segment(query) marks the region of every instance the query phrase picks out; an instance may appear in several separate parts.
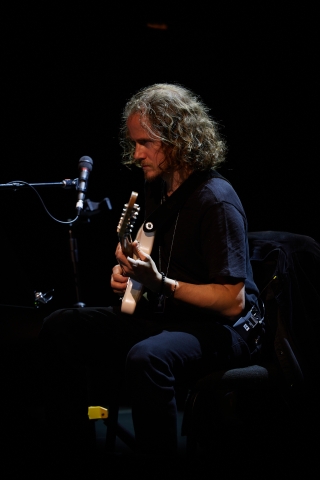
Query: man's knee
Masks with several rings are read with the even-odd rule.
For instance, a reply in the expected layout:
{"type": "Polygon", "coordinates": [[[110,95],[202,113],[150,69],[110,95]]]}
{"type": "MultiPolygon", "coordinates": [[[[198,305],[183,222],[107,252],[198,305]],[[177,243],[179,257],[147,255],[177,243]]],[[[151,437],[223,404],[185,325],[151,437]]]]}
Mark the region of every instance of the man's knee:
{"type": "Polygon", "coordinates": [[[40,333],[40,339],[49,336],[57,336],[64,335],[70,331],[74,331],[75,325],[77,324],[73,309],[61,309],[56,311],[55,311],[45,318],[44,318],[42,326],[40,333]]]}
{"type": "Polygon", "coordinates": [[[128,353],[126,363],[126,373],[128,381],[137,381],[137,380],[145,382],[157,383],[160,381],[160,377],[165,378],[163,377],[172,378],[172,373],[167,357],[166,359],[167,353],[163,347],[155,345],[154,338],[152,342],[145,340],[134,345],[128,353]]]}
{"type": "Polygon", "coordinates": [[[174,387],[175,379],[171,368],[166,358],[165,354],[161,355],[164,349],[155,347],[154,342],[149,343],[144,341],[133,346],[127,355],[126,370],[126,383],[131,400],[135,406],[148,404],[153,406],[171,402],[174,397],[174,387]]]}
{"type": "Polygon", "coordinates": [[[150,360],[152,356],[152,350],[149,345],[144,342],[139,342],[132,347],[128,353],[126,362],[127,366],[127,371],[131,371],[142,370],[150,364],[150,360]]]}

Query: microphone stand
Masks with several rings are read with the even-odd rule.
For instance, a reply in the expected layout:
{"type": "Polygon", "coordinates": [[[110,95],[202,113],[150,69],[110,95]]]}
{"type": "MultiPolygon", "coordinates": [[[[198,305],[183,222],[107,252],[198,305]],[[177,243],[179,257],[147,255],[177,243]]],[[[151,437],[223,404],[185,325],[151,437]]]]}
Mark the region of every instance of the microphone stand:
{"type": "Polygon", "coordinates": [[[71,261],[73,266],[74,282],[76,294],[76,298],[77,302],[73,306],[77,308],[81,308],[85,307],[85,303],[81,302],[80,299],[80,294],[79,275],[78,262],[79,264],[78,249],[77,239],[74,235],[73,232],[72,223],[70,224],[69,233],[69,243],[70,247],[71,261]]]}
{"type": "MultiPolygon", "coordinates": [[[[77,303],[73,306],[75,307],[82,308],[86,306],[80,299],[81,297],[80,293],[79,274],[78,264],[79,264],[78,250],[78,246],[77,239],[74,234],[74,225],[70,222],[69,235],[69,239],[71,258],[72,263],[73,267],[74,279],[76,294],[77,303]]],[[[89,224],[92,217],[103,212],[107,210],[112,210],[112,206],[109,198],[105,198],[99,202],[94,202],[89,199],[84,200],[84,207],[80,214],[78,222],[89,224]]]]}
{"type": "MultiPolygon", "coordinates": [[[[15,191],[21,188],[34,187],[61,187],[66,189],[75,188],[79,191],[79,178],[74,179],[65,179],[60,182],[34,183],[30,183],[19,181],[15,181],[4,184],[0,184],[0,190],[13,190],[15,191]]],[[[73,266],[74,279],[76,294],[76,299],[77,301],[74,307],[85,307],[84,303],[80,301],[79,271],[78,266],[79,261],[77,240],[73,232],[73,226],[74,222],[70,221],[65,222],[69,225],[69,244],[71,257],[71,261],[73,266]]],[[[79,216],[78,222],[80,220],[84,221],[89,224],[91,216],[98,214],[106,210],[111,210],[112,208],[109,198],[105,198],[100,202],[93,202],[88,199],[84,201],[84,207],[79,216]]],[[[52,299],[52,296],[44,297],[41,292],[35,292],[35,303],[38,308],[40,300],[41,303],[46,303],[52,299]]]]}
{"type": "MultiPolygon", "coordinates": [[[[60,182],[32,183],[25,182],[21,181],[15,181],[9,182],[5,184],[0,184],[0,190],[11,190],[16,191],[22,188],[26,188],[30,187],[34,188],[41,187],[48,187],[50,188],[61,187],[65,189],[69,189],[74,188],[78,189],[79,181],[78,177],[75,179],[65,179],[60,182]]],[[[78,258],[77,252],[76,239],[72,238],[72,223],[71,220],[69,224],[70,226],[69,234],[70,236],[70,244],[71,260],[73,265],[75,286],[76,290],[76,297],[78,303],[74,306],[85,306],[80,302],[79,297],[78,270],[77,266],[78,258]]],[[[40,303],[48,303],[54,296],[50,294],[54,291],[53,290],[43,296],[42,292],[34,292],[35,296],[34,301],[34,306],[39,309],[40,303]]]]}

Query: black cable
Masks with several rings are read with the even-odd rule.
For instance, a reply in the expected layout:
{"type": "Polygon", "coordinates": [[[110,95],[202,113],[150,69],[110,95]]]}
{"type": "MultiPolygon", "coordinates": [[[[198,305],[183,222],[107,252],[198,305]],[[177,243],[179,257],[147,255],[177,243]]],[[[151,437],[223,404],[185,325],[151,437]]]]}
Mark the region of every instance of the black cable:
{"type": "Polygon", "coordinates": [[[6,183],[9,185],[13,184],[18,183],[25,185],[29,187],[36,193],[40,200],[47,214],[55,221],[62,224],[73,224],[79,218],[78,214],[73,220],[66,221],[62,221],[55,218],[48,210],[44,203],[44,202],[39,193],[33,186],[26,182],[19,180],[15,180],[17,181],[13,181],[6,183]]]}

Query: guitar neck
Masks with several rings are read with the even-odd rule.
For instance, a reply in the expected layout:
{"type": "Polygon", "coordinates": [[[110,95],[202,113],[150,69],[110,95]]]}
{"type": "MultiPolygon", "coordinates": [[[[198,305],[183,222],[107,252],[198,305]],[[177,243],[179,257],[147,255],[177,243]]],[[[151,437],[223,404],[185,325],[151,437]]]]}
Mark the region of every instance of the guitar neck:
{"type": "Polygon", "coordinates": [[[121,245],[122,249],[126,256],[132,255],[132,250],[131,246],[132,242],[131,233],[138,214],[140,209],[139,206],[135,202],[139,193],[132,191],[129,201],[124,207],[117,229],[119,241],[121,245]]]}
{"type": "Polygon", "coordinates": [[[126,236],[119,238],[119,239],[123,253],[127,256],[129,256],[131,257],[133,252],[132,249],[132,240],[131,236],[127,237],[128,236],[126,236]]]}

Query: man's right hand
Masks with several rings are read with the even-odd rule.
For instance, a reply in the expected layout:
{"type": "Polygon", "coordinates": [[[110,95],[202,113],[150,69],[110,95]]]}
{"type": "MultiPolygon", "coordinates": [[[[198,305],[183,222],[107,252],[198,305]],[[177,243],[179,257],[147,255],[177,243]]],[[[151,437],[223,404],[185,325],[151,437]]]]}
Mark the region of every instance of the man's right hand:
{"type": "Polygon", "coordinates": [[[127,286],[128,278],[130,277],[124,276],[123,277],[123,272],[121,266],[117,264],[113,267],[112,272],[110,284],[113,291],[115,293],[121,296],[123,296],[127,286]]]}

